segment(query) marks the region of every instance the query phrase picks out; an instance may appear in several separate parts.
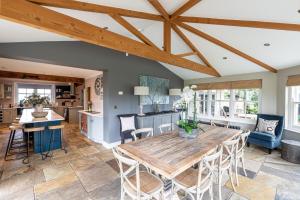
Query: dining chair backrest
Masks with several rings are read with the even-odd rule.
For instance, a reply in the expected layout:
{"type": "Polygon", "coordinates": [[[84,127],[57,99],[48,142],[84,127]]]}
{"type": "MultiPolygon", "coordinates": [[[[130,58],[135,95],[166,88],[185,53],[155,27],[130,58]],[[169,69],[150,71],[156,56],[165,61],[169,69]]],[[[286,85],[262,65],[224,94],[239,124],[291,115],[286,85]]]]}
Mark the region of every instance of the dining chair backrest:
{"type": "Polygon", "coordinates": [[[206,156],[200,161],[199,166],[198,179],[197,184],[197,188],[200,188],[202,184],[206,183],[209,178],[211,182],[212,180],[214,171],[216,171],[220,163],[222,154],[222,148],[216,148],[214,151],[214,153],[206,156]]]}
{"type": "Polygon", "coordinates": [[[121,186],[122,187],[124,188],[124,184],[127,184],[131,189],[137,193],[137,197],[140,197],[141,193],[140,186],[140,181],[139,164],[138,162],[134,160],[123,156],[117,149],[118,148],[113,148],[112,151],[115,158],[118,164],[120,170],[121,186]],[[129,180],[129,176],[132,175],[132,172],[135,171],[136,179],[135,184],[136,182],[136,185],[134,184],[129,180]],[[124,168],[124,164],[128,166],[130,167],[127,169],[124,168]]]}
{"type": "Polygon", "coordinates": [[[221,163],[222,164],[228,163],[227,167],[232,164],[233,159],[234,159],[238,149],[239,137],[238,139],[234,139],[229,141],[224,141],[222,144],[223,150],[223,154],[222,158],[221,163]]]}
{"type": "Polygon", "coordinates": [[[245,147],[246,145],[247,139],[251,132],[249,130],[245,132],[240,134],[240,143],[238,147],[238,152],[242,151],[245,147]]]}
{"type": "Polygon", "coordinates": [[[142,129],[138,129],[131,132],[131,134],[136,142],[137,139],[137,134],[146,134],[146,137],[150,137],[153,136],[153,128],[140,128],[142,129]]]}
{"type": "Polygon", "coordinates": [[[165,124],[162,124],[159,126],[160,134],[164,134],[163,133],[172,131],[174,127],[173,124],[174,123],[169,123],[165,124]]]}

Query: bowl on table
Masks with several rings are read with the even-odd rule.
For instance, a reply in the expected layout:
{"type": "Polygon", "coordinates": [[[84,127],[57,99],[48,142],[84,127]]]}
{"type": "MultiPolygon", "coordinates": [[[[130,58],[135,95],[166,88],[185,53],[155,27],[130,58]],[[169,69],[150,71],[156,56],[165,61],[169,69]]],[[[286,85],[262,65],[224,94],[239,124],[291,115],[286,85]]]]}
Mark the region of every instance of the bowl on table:
{"type": "Polygon", "coordinates": [[[48,112],[46,111],[42,111],[44,112],[32,112],[32,116],[35,118],[45,118],[48,114],[48,112]]]}

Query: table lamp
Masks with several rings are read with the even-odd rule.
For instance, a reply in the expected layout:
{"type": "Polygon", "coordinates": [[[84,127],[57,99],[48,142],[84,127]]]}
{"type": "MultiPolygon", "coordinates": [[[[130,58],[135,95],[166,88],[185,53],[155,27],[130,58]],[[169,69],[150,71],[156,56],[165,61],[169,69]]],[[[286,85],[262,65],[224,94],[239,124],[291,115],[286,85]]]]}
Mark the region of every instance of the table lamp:
{"type": "MultiPolygon", "coordinates": [[[[141,96],[145,96],[149,95],[149,87],[145,86],[135,86],[134,89],[134,95],[141,96]]],[[[138,115],[142,116],[146,114],[143,113],[143,107],[141,99],[140,101],[140,113],[138,115]]]]}

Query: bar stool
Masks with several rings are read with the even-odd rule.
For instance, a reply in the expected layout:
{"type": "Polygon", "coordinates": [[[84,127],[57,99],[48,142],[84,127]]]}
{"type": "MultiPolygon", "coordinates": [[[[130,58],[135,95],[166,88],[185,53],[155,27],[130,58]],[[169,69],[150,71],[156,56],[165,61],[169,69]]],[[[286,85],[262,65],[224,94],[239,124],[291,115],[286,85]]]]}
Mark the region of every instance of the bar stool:
{"type": "MultiPolygon", "coordinates": [[[[6,150],[5,157],[5,161],[12,160],[7,157],[10,156],[18,154],[23,154],[27,152],[23,151],[15,152],[11,153],[11,150],[16,149],[20,149],[25,146],[24,141],[25,140],[20,141],[17,141],[16,136],[16,132],[23,129],[22,125],[13,123],[9,126],[10,134],[6,150]]],[[[24,158],[23,156],[22,158],[24,158]]]]}
{"type": "Polygon", "coordinates": [[[56,125],[52,126],[49,126],[48,129],[51,130],[50,143],[48,153],[47,152],[46,156],[51,157],[52,155],[53,144],[54,140],[54,134],[56,130],[60,130],[61,144],[61,150],[63,150],[66,154],[67,152],[67,150],[64,145],[63,139],[64,125],[56,125]],[[50,154],[51,152],[51,155],[48,154],[50,154]]]}
{"type": "MultiPolygon", "coordinates": [[[[29,152],[30,144],[29,145],[30,141],[30,133],[35,132],[39,132],[40,149],[40,153],[42,157],[42,160],[45,160],[46,158],[45,154],[43,154],[43,142],[42,137],[44,130],[45,132],[45,127],[33,127],[31,128],[24,128],[24,133],[27,133],[27,140],[26,145],[27,143],[27,159],[28,161],[26,163],[29,163],[29,152]]],[[[26,162],[24,161],[26,158],[22,161],[25,163],[26,162]]]]}

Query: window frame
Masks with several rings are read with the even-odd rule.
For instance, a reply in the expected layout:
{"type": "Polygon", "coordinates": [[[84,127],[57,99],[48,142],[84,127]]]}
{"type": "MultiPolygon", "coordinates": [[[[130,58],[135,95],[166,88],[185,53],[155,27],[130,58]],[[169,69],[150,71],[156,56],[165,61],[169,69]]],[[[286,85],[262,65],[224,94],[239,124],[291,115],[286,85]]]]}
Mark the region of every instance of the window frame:
{"type": "MultiPolygon", "coordinates": [[[[199,90],[195,92],[203,91],[207,91],[208,96],[207,100],[196,100],[196,104],[200,104],[201,101],[206,102],[207,102],[208,106],[207,113],[203,114],[197,113],[197,118],[206,118],[208,117],[213,119],[214,118],[219,118],[239,120],[249,120],[256,121],[256,119],[244,117],[235,117],[234,114],[234,110],[235,102],[240,102],[235,100],[235,91],[240,89],[224,89],[219,90],[214,89],[210,90],[199,90]],[[214,110],[214,115],[212,115],[212,108],[213,104],[216,108],[216,104],[221,102],[228,102],[229,108],[229,116],[225,117],[221,115],[220,114],[216,115],[217,110],[215,109],[214,110]],[[230,92],[230,98],[227,100],[217,99],[218,94],[216,93],[221,92],[221,90],[227,90],[230,92]],[[213,101],[212,95],[215,94],[215,98],[213,101]],[[211,92],[213,91],[217,91],[215,93],[211,92]]],[[[258,91],[258,102],[257,100],[258,106],[258,113],[260,112],[261,108],[261,88],[248,88],[249,91],[249,89],[257,89],[258,91]]],[[[246,108],[247,103],[251,103],[253,101],[247,101],[245,97],[244,104],[245,102],[245,110],[246,108]]],[[[205,110],[205,107],[203,107],[203,110],[205,110]]],[[[246,109],[245,111],[245,117],[246,115],[246,109]]],[[[247,89],[241,89],[242,90],[247,90],[247,89]]],[[[198,94],[197,97],[199,96],[198,94]]]]}
{"type": "MultiPolygon", "coordinates": [[[[294,94],[293,87],[299,87],[300,89],[300,86],[287,86],[286,93],[286,106],[287,104],[286,114],[287,118],[286,119],[286,124],[288,128],[288,129],[295,130],[298,132],[300,132],[300,123],[297,125],[295,122],[295,105],[298,104],[300,105],[300,101],[294,101],[294,94]]],[[[300,95],[300,92],[299,93],[300,95]]]]}
{"type": "Polygon", "coordinates": [[[37,84],[20,83],[16,83],[16,89],[15,91],[16,95],[15,99],[15,103],[20,103],[21,99],[19,99],[19,94],[25,94],[26,97],[31,95],[34,94],[41,95],[42,97],[41,93],[38,93],[39,88],[40,89],[43,89],[44,91],[43,95],[46,95],[45,90],[48,89],[50,90],[50,94],[48,95],[49,99],[50,102],[54,100],[54,89],[53,84],[37,84]],[[26,89],[26,93],[19,93],[19,89],[26,89]],[[27,93],[28,88],[29,89],[33,89],[33,93],[27,93]],[[30,88],[29,85],[33,85],[30,88]],[[27,88],[26,86],[27,84],[28,84],[27,88]],[[23,86],[24,84],[25,86],[23,86]]]}

